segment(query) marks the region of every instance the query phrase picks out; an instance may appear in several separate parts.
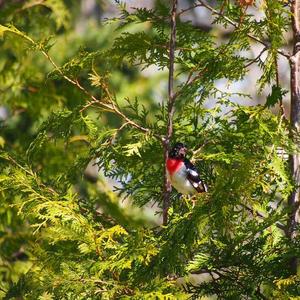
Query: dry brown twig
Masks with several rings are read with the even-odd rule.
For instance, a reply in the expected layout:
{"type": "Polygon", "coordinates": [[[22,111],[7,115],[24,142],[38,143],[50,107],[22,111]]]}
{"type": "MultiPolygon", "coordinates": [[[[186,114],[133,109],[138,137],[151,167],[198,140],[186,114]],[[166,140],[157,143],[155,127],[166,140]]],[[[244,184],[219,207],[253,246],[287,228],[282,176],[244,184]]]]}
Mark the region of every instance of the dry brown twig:
{"type": "MultiPolygon", "coordinates": [[[[150,129],[142,126],[127,117],[120,109],[116,104],[110,91],[107,84],[104,82],[102,87],[107,97],[108,101],[103,101],[100,99],[98,99],[86,89],[81,85],[78,79],[73,79],[63,73],[63,72],[53,60],[49,54],[43,49],[41,49],[42,54],[47,58],[54,68],[63,78],[76,87],[91,99],[86,105],[82,107],[81,112],[94,105],[96,105],[104,110],[112,112],[119,116],[129,125],[143,132],[147,133],[151,133],[150,129]]],[[[161,141],[162,141],[162,137],[158,134],[152,133],[154,137],[161,141]]],[[[36,45],[36,42],[29,38],[28,39],[29,41],[35,45],[36,45]]]]}

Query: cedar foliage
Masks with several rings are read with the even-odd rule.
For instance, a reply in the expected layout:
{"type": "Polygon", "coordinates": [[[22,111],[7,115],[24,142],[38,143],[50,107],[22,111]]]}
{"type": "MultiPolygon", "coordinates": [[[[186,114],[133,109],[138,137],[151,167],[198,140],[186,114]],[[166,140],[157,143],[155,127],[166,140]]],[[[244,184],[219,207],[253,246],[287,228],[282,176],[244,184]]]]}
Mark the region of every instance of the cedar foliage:
{"type": "MultiPolygon", "coordinates": [[[[287,199],[293,187],[286,161],[276,153],[279,147],[290,153],[295,151],[295,144],[288,136],[289,126],[283,116],[271,114],[270,107],[280,102],[286,91],[276,83],[278,50],[284,43],[283,34],[289,30],[289,6],[285,1],[264,1],[262,18],[258,21],[237,1],[218,1],[214,7],[213,23],[224,28],[234,25],[229,37],[221,42],[213,32],[205,32],[178,17],[175,60],[177,93],[173,141],[184,141],[195,151],[190,152],[209,187],[209,192],[198,196],[196,207],[192,207],[190,201],[173,191],[168,226],[158,227],[138,209],[149,203],[162,207],[163,163],[161,137],[165,135],[167,118],[166,102],[158,103],[155,98],[160,91],[166,98],[170,7],[163,1],[158,1],[153,9],[141,8],[128,12],[125,4],[117,2],[121,16],[98,26],[91,24],[87,36],[75,37],[73,29],[78,7],[68,8],[69,1],[49,0],[5,3],[0,12],[1,20],[0,84],[2,105],[8,109],[9,117],[1,123],[0,182],[1,209],[0,213],[1,247],[0,295],[4,299],[182,299],[216,295],[221,299],[291,299],[299,295],[299,277],[291,275],[287,264],[292,256],[299,256],[299,242],[290,243],[282,230],[288,215],[287,199]],[[267,88],[271,90],[265,105],[245,106],[234,103],[234,99],[244,99],[247,95],[219,90],[215,81],[224,78],[231,82],[243,80],[248,72],[247,64],[257,62],[262,71],[257,83],[259,89],[267,88]],[[253,40],[249,35],[263,41],[267,57],[248,59],[253,40]],[[92,159],[105,174],[92,183],[83,173],[92,159]],[[195,283],[187,276],[192,273],[209,273],[212,280],[195,283]],[[153,65],[161,71],[146,80],[140,70],[153,65]],[[182,287],[169,278],[174,275],[186,278],[182,287]],[[108,177],[119,183],[113,192],[107,182],[108,177]],[[119,203],[125,196],[132,206],[122,208],[119,203]],[[210,110],[203,105],[208,100],[216,104],[210,110]],[[146,91],[136,93],[138,85],[146,91]],[[165,87],[158,91],[162,83],[165,87]]],[[[202,1],[195,1],[193,5],[205,8],[202,1]]]]}

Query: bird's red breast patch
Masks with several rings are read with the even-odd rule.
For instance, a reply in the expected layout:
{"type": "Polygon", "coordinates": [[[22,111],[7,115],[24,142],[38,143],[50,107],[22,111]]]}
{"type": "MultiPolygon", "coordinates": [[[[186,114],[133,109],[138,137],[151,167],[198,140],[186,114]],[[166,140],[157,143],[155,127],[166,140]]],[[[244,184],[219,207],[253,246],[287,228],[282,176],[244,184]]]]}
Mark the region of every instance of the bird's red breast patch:
{"type": "Polygon", "coordinates": [[[171,175],[172,175],[182,167],[184,163],[183,161],[179,159],[175,159],[169,158],[167,161],[167,169],[170,174],[171,175]]]}

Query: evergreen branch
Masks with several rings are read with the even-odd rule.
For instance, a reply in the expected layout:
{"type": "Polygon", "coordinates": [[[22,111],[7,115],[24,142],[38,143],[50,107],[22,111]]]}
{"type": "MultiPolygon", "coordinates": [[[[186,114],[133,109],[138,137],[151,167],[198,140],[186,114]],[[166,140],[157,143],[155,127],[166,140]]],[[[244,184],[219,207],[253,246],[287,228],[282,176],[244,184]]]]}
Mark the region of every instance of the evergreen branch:
{"type": "MultiPolygon", "coordinates": [[[[114,113],[119,116],[126,121],[127,124],[145,133],[150,133],[151,131],[150,129],[142,126],[130,119],[117,107],[109,90],[106,84],[102,86],[109,99],[108,104],[98,99],[81,85],[77,79],[74,80],[65,74],[54,61],[45,48],[37,43],[33,39],[17,30],[14,32],[20,35],[32,44],[38,48],[41,52],[47,59],[58,73],[67,81],[78,88],[82,92],[92,100],[86,104],[81,110],[81,112],[92,105],[96,104],[102,108],[106,109],[114,113]]],[[[160,141],[162,141],[162,137],[159,135],[154,133],[153,136],[157,138],[160,141]]]]}
{"type": "Polygon", "coordinates": [[[34,179],[38,185],[44,188],[52,194],[54,195],[58,195],[56,191],[55,191],[51,188],[47,186],[41,182],[40,181],[36,175],[32,170],[29,170],[24,167],[21,165],[14,159],[10,156],[8,156],[7,159],[14,165],[22,170],[26,174],[33,178],[35,178],[34,179]]]}
{"type": "MultiPolygon", "coordinates": [[[[198,1],[200,4],[200,6],[204,7],[213,13],[219,16],[225,20],[235,28],[238,29],[240,25],[228,17],[224,15],[224,13],[218,11],[204,1],[202,0],[198,0],[198,1]]],[[[263,45],[268,49],[272,48],[271,47],[269,44],[263,41],[252,34],[251,33],[247,33],[247,36],[254,41],[255,41],[263,45]]],[[[277,49],[277,52],[281,55],[288,59],[290,59],[290,57],[291,55],[283,51],[284,50],[277,49]]]]}
{"type": "Polygon", "coordinates": [[[267,49],[265,46],[258,55],[253,59],[251,59],[251,61],[247,64],[245,65],[245,69],[246,68],[253,64],[254,63],[258,62],[260,59],[262,55],[267,49]]]}
{"type": "Polygon", "coordinates": [[[190,72],[186,81],[183,85],[181,89],[178,90],[174,93],[173,98],[176,99],[184,90],[186,88],[190,86],[202,76],[205,71],[207,71],[207,68],[203,68],[205,69],[199,71],[198,74],[193,77],[192,76],[194,71],[193,70],[190,72]]]}
{"type": "Polygon", "coordinates": [[[169,149],[170,141],[173,131],[173,118],[175,110],[175,103],[176,97],[174,97],[174,66],[175,56],[176,34],[176,20],[177,0],[173,0],[172,6],[171,17],[171,28],[169,50],[169,68],[168,91],[168,105],[167,128],[167,132],[165,138],[163,142],[164,156],[164,165],[165,163],[164,172],[164,177],[163,200],[163,225],[166,225],[168,221],[168,211],[170,204],[170,197],[171,187],[168,181],[167,176],[166,161],[167,163],[169,149]]]}
{"type": "MultiPolygon", "coordinates": [[[[213,283],[216,283],[222,279],[229,280],[227,281],[234,282],[238,285],[244,290],[247,288],[244,283],[240,280],[238,275],[234,274],[229,270],[226,269],[228,268],[221,267],[220,268],[211,270],[209,269],[203,268],[199,270],[192,271],[190,274],[192,274],[201,275],[206,274],[210,276],[213,283]]],[[[259,299],[268,299],[261,293],[259,285],[255,291],[255,294],[261,298],[259,299]]],[[[192,284],[194,283],[189,283],[193,288],[197,288],[197,285],[192,284]]]]}
{"type": "MultiPolygon", "coordinates": [[[[223,277],[225,279],[230,280],[228,281],[233,281],[238,285],[244,290],[248,288],[247,287],[239,278],[239,276],[234,274],[226,269],[222,268],[221,270],[213,270],[213,272],[217,274],[219,277],[217,280],[223,277]]],[[[260,292],[259,287],[259,285],[255,292],[257,296],[258,296],[262,299],[268,299],[260,292]]]]}
{"type": "Polygon", "coordinates": [[[110,140],[111,145],[112,144],[116,138],[118,134],[122,129],[128,125],[130,124],[127,122],[123,123],[118,129],[117,128],[114,134],[112,136],[110,140]]]}
{"type": "MultiPolygon", "coordinates": [[[[243,207],[253,215],[253,216],[256,215],[261,218],[264,219],[267,217],[261,213],[257,211],[254,212],[254,209],[244,204],[241,204],[242,208],[243,207]]],[[[286,228],[282,223],[276,222],[275,224],[277,228],[278,228],[282,230],[286,230],[286,228]]]]}
{"type": "Polygon", "coordinates": [[[18,13],[23,11],[27,9],[34,8],[32,7],[43,5],[45,1],[46,0],[41,0],[34,2],[34,1],[27,3],[24,4],[21,8],[16,10],[15,13],[18,13]]]}
{"type": "MultiPolygon", "coordinates": [[[[114,113],[119,116],[126,121],[126,125],[129,125],[141,131],[146,133],[150,133],[151,131],[149,128],[143,127],[127,117],[116,105],[112,95],[108,88],[105,84],[102,86],[108,98],[108,103],[106,103],[97,98],[88,91],[80,84],[78,80],[75,81],[64,75],[63,76],[68,78],[69,80],[68,81],[75,85],[77,87],[88,96],[91,98],[91,101],[86,104],[80,111],[82,112],[89,107],[96,104],[97,105],[109,111],[114,113]]],[[[161,136],[157,134],[153,134],[154,137],[161,141],[162,140],[161,136]]],[[[62,71],[61,74],[63,74],[62,71]]]]}
{"type": "MultiPolygon", "coordinates": [[[[276,81],[276,85],[279,89],[280,87],[279,75],[278,62],[278,55],[275,55],[274,60],[276,81]]],[[[279,111],[280,115],[284,117],[285,115],[283,103],[282,97],[280,97],[279,100],[279,111]]],[[[275,17],[274,14],[274,12],[269,7],[268,1],[267,3],[266,1],[267,8],[269,12],[269,18],[271,19],[275,17]]],[[[282,120],[281,118],[280,122],[282,120]]]]}
{"type": "Polygon", "coordinates": [[[198,147],[196,147],[198,148],[191,153],[193,153],[192,156],[193,157],[197,156],[208,143],[212,141],[208,140],[205,140],[203,143],[203,144],[198,147]]]}

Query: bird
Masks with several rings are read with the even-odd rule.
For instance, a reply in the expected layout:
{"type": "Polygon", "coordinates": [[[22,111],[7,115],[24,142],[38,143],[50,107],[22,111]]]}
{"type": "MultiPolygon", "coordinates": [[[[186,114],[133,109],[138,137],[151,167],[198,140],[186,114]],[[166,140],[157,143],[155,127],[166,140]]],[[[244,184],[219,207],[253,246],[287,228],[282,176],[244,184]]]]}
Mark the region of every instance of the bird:
{"type": "Polygon", "coordinates": [[[177,142],[168,153],[168,158],[166,163],[167,175],[168,179],[173,187],[180,193],[186,195],[194,195],[200,193],[207,192],[208,190],[206,185],[200,177],[199,173],[194,164],[192,163],[186,158],[187,146],[181,142],[177,142]]]}

